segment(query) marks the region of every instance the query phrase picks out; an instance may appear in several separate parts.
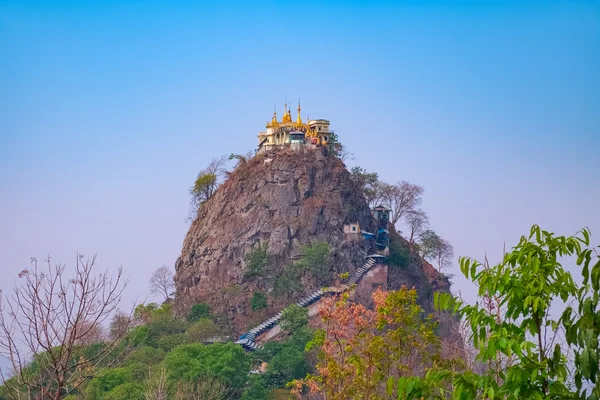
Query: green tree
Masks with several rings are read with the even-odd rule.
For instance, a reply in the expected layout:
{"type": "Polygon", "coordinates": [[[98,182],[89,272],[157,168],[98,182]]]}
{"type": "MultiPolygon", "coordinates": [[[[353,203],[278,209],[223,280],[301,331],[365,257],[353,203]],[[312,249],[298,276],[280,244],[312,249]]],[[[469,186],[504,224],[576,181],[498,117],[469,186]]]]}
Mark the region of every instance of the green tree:
{"type": "Polygon", "coordinates": [[[186,332],[191,341],[198,342],[204,342],[221,334],[221,329],[210,319],[206,318],[202,318],[188,328],[186,332]]]}
{"type": "Polygon", "coordinates": [[[327,143],[327,147],[330,154],[336,157],[341,158],[345,153],[345,149],[343,145],[339,140],[339,139],[338,135],[332,132],[329,136],[328,142],[327,143]]]}
{"type": "Polygon", "coordinates": [[[402,268],[407,267],[410,261],[410,252],[402,243],[398,236],[393,235],[390,237],[389,250],[388,263],[392,266],[400,267],[402,268]]]}
{"type": "Polygon", "coordinates": [[[214,192],[216,188],[217,182],[217,176],[212,173],[202,173],[197,176],[194,185],[191,191],[192,195],[197,199],[200,204],[204,202],[210,198],[214,192]]]}
{"type": "Polygon", "coordinates": [[[188,318],[187,318],[189,322],[195,322],[203,318],[212,318],[211,313],[208,304],[204,303],[198,303],[191,308],[188,314],[188,318]]]}
{"type": "Polygon", "coordinates": [[[157,365],[165,358],[166,354],[163,350],[152,347],[145,345],[141,345],[143,346],[138,347],[134,353],[133,353],[127,363],[139,363],[147,365],[145,366],[157,365]]]}
{"type": "Polygon", "coordinates": [[[263,383],[263,379],[259,377],[253,377],[250,383],[242,395],[241,400],[265,400],[270,398],[270,390],[265,387],[263,383]]]}
{"type": "Polygon", "coordinates": [[[164,336],[158,339],[157,344],[158,348],[163,350],[166,352],[170,352],[174,348],[180,345],[189,343],[189,337],[184,333],[175,333],[175,334],[164,336]]]}
{"type": "Polygon", "coordinates": [[[285,266],[275,280],[273,287],[273,293],[275,297],[288,299],[288,301],[296,298],[302,292],[304,288],[302,284],[302,268],[293,263],[285,266]]]}
{"type": "Polygon", "coordinates": [[[598,339],[599,313],[592,318],[597,303],[600,274],[600,264],[596,263],[589,274],[593,251],[584,247],[589,245],[589,231],[585,229],[575,236],[557,236],[534,225],[527,237],[523,236],[515,247],[505,255],[500,263],[492,267],[469,258],[460,258],[460,266],[463,274],[477,284],[482,299],[495,299],[502,309],[490,311],[484,301],[470,305],[447,294],[435,294],[437,308],[456,311],[470,325],[470,336],[479,361],[490,367],[481,376],[469,371],[456,376],[454,398],[547,399],[598,398],[597,372],[598,368],[598,339]],[[566,327],[568,342],[575,351],[575,382],[579,393],[572,391],[569,382],[569,364],[566,349],[559,344],[557,336],[561,327],[566,327]],[[561,263],[571,257],[575,258],[578,264],[583,266],[584,286],[579,287],[561,263]],[[551,305],[559,300],[564,302],[579,301],[580,314],[572,317],[573,309],[569,306],[558,319],[550,311],[551,305]],[[587,397],[582,392],[582,380],[588,380],[596,392],[587,397]],[[593,286],[591,296],[585,297],[588,282],[593,286]]]}
{"type": "Polygon", "coordinates": [[[193,185],[190,189],[190,193],[191,197],[189,210],[188,221],[195,219],[200,206],[211,197],[218,187],[220,181],[226,173],[226,167],[227,159],[226,155],[221,157],[212,159],[210,163],[206,168],[199,172],[193,185]]]}
{"type": "Polygon", "coordinates": [[[373,199],[377,196],[376,189],[378,181],[378,173],[369,173],[364,169],[358,166],[356,166],[351,169],[351,179],[361,191],[366,200],[368,204],[372,204],[373,199]]]}
{"type": "Polygon", "coordinates": [[[268,258],[267,249],[267,245],[262,245],[248,253],[245,257],[245,261],[247,265],[244,275],[245,279],[248,279],[262,275],[263,271],[267,265],[268,258]]]}
{"type": "Polygon", "coordinates": [[[103,400],[144,400],[144,389],[141,383],[135,382],[126,382],[114,388],[107,393],[103,396],[103,400]]]}
{"type": "MultiPolygon", "coordinates": [[[[579,288],[575,297],[577,306],[576,311],[569,305],[565,310],[562,316],[566,330],[567,343],[574,348],[574,362],[576,367],[574,378],[577,390],[577,395],[581,398],[600,399],[600,380],[598,376],[599,372],[600,348],[599,344],[600,330],[600,309],[599,305],[600,289],[600,246],[593,248],[587,248],[580,252],[577,259],[577,264],[582,267],[582,284],[579,288]]],[[[589,233],[585,228],[582,232],[583,238],[582,243],[589,246],[589,233]]]]}
{"type": "Polygon", "coordinates": [[[423,257],[434,264],[440,272],[452,265],[452,259],[454,255],[453,246],[446,240],[442,238],[432,230],[426,230],[420,235],[419,248],[423,257]]]}
{"type": "Polygon", "coordinates": [[[283,310],[280,325],[281,329],[290,333],[297,331],[304,327],[308,325],[308,311],[307,309],[296,304],[292,304],[283,310]]]}
{"type": "Polygon", "coordinates": [[[254,311],[258,311],[267,308],[268,304],[266,295],[263,293],[258,291],[254,291],[250,302],[252,310],[254,311]]]}
{"type": "Polygon", "coordinates": [[[329,244],[323,241],[314,241],[309,244],[302,246],[301,250],[302,256],[297,265],[301,268],[307,271],[315,278],[318,283],[323,283],[329,280],[330,276],[331,260],[330,254],[331,252],[329,244]]]}
{"type": "Polygon", "coordinates": [[[179,346],[168,354],[162,363],[168,372],[168,378],[170,382],[182,380],[192,381],[202,377],[214,377],[229,388],[239,393],[246,383],[250,364],[250,359],[244,350],[239,346],[232,343],[217,343],[209,345],[196,343],[179,346]]]}

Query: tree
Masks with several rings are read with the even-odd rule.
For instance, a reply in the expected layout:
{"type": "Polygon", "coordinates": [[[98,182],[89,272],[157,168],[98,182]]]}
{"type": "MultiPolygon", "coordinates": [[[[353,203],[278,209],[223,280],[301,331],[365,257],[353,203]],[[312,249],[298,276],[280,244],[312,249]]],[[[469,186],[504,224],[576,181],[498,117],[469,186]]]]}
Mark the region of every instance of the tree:
{"type": "Polygon", "coordinates": [[[194,322],[198,321],[203,318],[211,318],[211,313],[208,304],[204,303],[198,303],[191,308],[188,314],[188,321],[190,322],[194,322]]]}
{"type": "Polygon", "coordinates": [[[377,173],[369,173],[364,169],[358,166],[356,166],[351,169],[351,179],[361,191],[367,203],[371,205],[375,196],[375,186],[378,182],[378,177],[377,173]]]}
{"type": "Polygon", "coordinates": [[[302,256],[297,265],[304,270],[309,272],[318,283],[324,283],[329,279],[331,265],[330,254],[331,250],[329,244],[323,241],[314,241],[309,244],[302,246],[301,250],[302,256]]]}
{"type": "Polygon", "coordinates": [[[406,212],[414,210],[416,206],[420,205],[422,201],[421,196],[424,191],[423,187],[408,183],[410,182],[402,181],[385,191],[385,196],[382,203],[391,210],[390,217],[390,221],[394,226],[403,217],[406,212]]]}
{"type": "Polygon", "coordinates": [[[438,272],[441,272],[451,266],[454,255],[453,247],[446,239],[442,239],[434,250],[432,257],[434,259],[438,269],[438,272]]]}
{"type": "Polygon", "coordinates": [[[244,258],[246,265],[246,270],[244,274],[244,279],[249,279],[260,276],[262,275],[263,271],[267,265],[268,260],[267,245],[262,245],[246,254],[244,258]]]}
{"type": "Polygon", "coordinates": [[[176,400],[225,400],[231,398],[230,396],[231,390],[224,384],[214,377],[208,376],[201,376],[193,382],[178,382],[174,398],[176,400]]]}
{"type": "MultiPolygon", "coordinates": [[[[577,253],[577,265],[582,267],[582,283],[573,299],[578,308],[567,307],[562,315],[563,322],[567,344],[574,349],[574,361],[576,369],[573,377],[579,398],[600,399],[600,345],[598,339],[600,335],[600,245],[594,248],[587,248],[577,253]]],[[[590,235],[589,230],[585,229],[581,231],[582,237],[576,238],[584,245],[589,246],[590,235]]]]}
{"type": "Polygon", "coordinates": [[[233,391],[239,393],[246,383],[248,378],[248,372],[250,365],[250,359],[241,347],[232,343],[216,343],[208,345],[193,343],[177,347],[168,353],[163,363],[168,373],[169,382],[186,381],[193,382],[200,378],[213,377],[233,391]]]}
{"type": "Polygon", "coordinates": [[[267,302],[267,298],[264,293],[258,291],[254,291],[250,302],[252,310],[254,311],[258,311],[267,308],[268,304],[267,302]]]}
{"type": "Polygon", "coordinates": [[[254,155],[252,151],[250,151],[245,154],[237,154],[231,153],[229,157],[228,156],[228,160],[235,160],[237,161],[235,167],[234,165],[234,169],[236,169],[241,166],[245,165],[253,156],[254,155]]]}
{"type": "Polygon", "coordinates": [[[438,309],[454,311],[465,320],[470,330],[470,338],[476,349],[478,360],[499,367],[489,368],[479,375],[469,371],[456,375],[454,397],[514,399],[521,398],[544,399],[597,399],[600,394],[600,386],[598,376],[598,341],[600,322],[597,311],[600,283],[600,265],[597,249],[585,248],[590,242],[590,233],[586,228],[573,237],[557,236],[534,225],[527,237],[523,236],[511,252],[505,254],[501,262],[492,267],[466,257],[460,259],[460,271],[478,286],[478,295],[495,299],[503,308],[490,310],[486,303],[477,302],[474,306],[443,293],[435,294],[435,304],[438,309]],[[560,262],[571,260],[582,267],[583,283],[579,286],[560,262]],[[558,299],[568,305],[559,317],[549,310],[558,299]],[[560,344],[561,327],[566,331],[566,343],[560,344]],[[513,358],[511,363],[498,363],[499,358],[513,358]],[[569,373],[571,364],[575,366],[573,373],[569,373]],[[575,353],[574,359],[568,356],[571,351],[575,353]],[[569,304],[579,305],[577,310],[569,304]]]}
{"type": "Polygon", "coordinates": [[[175,287],[174,281],[174,277],[173,273],[170,268],[164,265],[154,271],[151,277],[150,281],[150,285],[151,293],[157,295],[163,297],[165,301],[169,299],[172,294],[175,287]]]}
{"type": "Polygon", "coordinates": [[[222,156],[219,158],[213,158],[207,167],[199,172],[193,185],[190,190],[191,197],[188,221],[194,220],[196,217],[200,206],[212,196],[226,173],[227,156],[222,156]]]}
{"type": "Polygon", "coordinates": [[[406,223],[409,229],[410,234],[409,239],[409,243],[413,244],[415,239],[427,228],[428,224],[428,217],[424,211],[420,209],[416,210],[411,210],[407,212],[405,217],[406,223]]]}
{"type": "Polygon", "coordinates": [[[296,304],[292,304],[283,310],[281,319],[280,326],[283,331],[290,333],[297,331],[304,327],[308,324],[308,311],[307,309],[296,304]]]}
{"type": "Polygon", "coordinates": [[[22,285],[14,287],[13,295],[0,300],[0,354],[9,360],[15,376],[9,381],[3,378],[5,386],[11,397],[28,396],[36,398],[57,400],[64,398],[100,372],[102,368],[120,359],[112,353],[120,343],[123,335],[116,335],[107,341],[88,350],[86,345],[88,337],[96,330],[116,311],[127,282],[123,280],[120,268],[114,280],[106,271],[97,275],[94,269],[96,257],[84,262],[83,256],[78,254],[73,279],[66,276],[65,265],[52,265],[50,258],[46,259],[46,268],[39,268],[36,258],[32,258],[32,269],[23,270],[18,276],[23,280],[22,285]],[[32,362],[27,362],[27,355],[32,355],[32,362]]]}
{"type": "Polygon", "coordinates": [[[330,154],[338,158],[343,162],[349,159],[353,158],[352,152],[351,154],[340,141],[338,135],[332,132],[329,137],[327,144],[327,148],[330,154]]]}
{"type": "Polygon", "coordinates": [[[293,263],[284,266],[283,270],[275,280],[273,287],[273,295],[278,298],[283,298],[289,301],[295,299],[303,291],[304,287],[302,284],[302,274],[303,270],[297,265],[293,263]]]}
{"type": "Polygon", "coordinates": [[[433,231],[431,230],[425,230],[420,237],[419,248],[421,249],[421,253],[423,257],[431,262],[435,263],[439,272],[451,266],[453,255],[454,257],[453,246],[448,241],[442,238],[433,231]]]}
{"type": "Polygon", "coordinates": [[[289,384],[300,399],[306,387],[311,395],[317,393],[329,400],[434,398],[434,392],[445,396],[449,393],[451,382],[450,375],[443,373],[455,364],[460,365],[460,360],[443,361],[439,357],[439,340],[434,333],[435,323],[431,318],[426,316],[416,302],[417,291],[404,288],[394,292],[385,292],[378,289],[372,296],[375,306],[373,311],[360,304],[350,302],[348,292],[336,298],[327,298],[319,312],[324,324],[324,329],[317,332],[316,337],[306,348],[319,347],[319,360],[316,367],[317,373],[308,375],[305,379],[294,381],[289,384]]]}
{"type": "Polygon", "coordinates": [[[109,338],[112,339],[124,336],[129,330],[132,326],[132,316],[125,313],[121,311],[117,311],[113,316],[109,326],[109,338]]]}
{"type": "Polygon", "coordinates": [[[220,329],[211,319],[206,318],[202,318],[188,328],[186,332],[188,336],[192,341],[199,342],[204,342],[217,336],[222,333],[220,329]]]}
{"type": "Polygon", "coordinates": [[[145,383],[144,400],[167,400],[170,394],[169,389],[167,385],[167,374],[165,368],[160,368],[159,370],[151,374],[145,383]]]}

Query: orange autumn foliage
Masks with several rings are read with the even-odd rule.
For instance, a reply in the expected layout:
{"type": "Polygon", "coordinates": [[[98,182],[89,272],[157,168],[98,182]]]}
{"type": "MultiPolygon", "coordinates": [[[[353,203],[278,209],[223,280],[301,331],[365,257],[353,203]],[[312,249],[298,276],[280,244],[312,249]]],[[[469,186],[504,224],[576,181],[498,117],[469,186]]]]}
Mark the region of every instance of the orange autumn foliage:
{"type": "Polygon", "coordinates": [[[417,291],[404,288],[398,291],[389,292],[378,290],[372,294],[374,309],[369,309],[362,305],[350,301],[348,294],[326,299],[319,312],[325,327],[318,332],[316,338],[308,346],[320,346],[319,360],[315,374],[310,374],[304,379],[291,382],[292,393],[300,399],[313,398],[323,398],[329,400],[374,399],[399,399],[399,377],[423,377],[429,369],[436,368],[446,362],[439,356],[440,340],[434,333],[435,323],[430,315],[424,315],[423,311],[416,302],[417,291]]]}

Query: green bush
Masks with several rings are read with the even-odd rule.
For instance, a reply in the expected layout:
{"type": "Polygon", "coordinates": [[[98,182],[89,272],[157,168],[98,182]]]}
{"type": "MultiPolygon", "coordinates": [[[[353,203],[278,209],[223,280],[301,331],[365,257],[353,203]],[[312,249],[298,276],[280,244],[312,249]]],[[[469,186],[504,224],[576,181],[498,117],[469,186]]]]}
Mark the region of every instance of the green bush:
{"type": "Polygon", "coordinates": [[[302,247],[301,250],[302,256],[298,264],[303,269],[307,271],[320,283],[326,284],[330,277],[331,262],[330,255],[331,250],[329,244],[323,241],[314,241],[309,244],[302,247]]]}
{"type": "Polygon", "coordinates": [[[268,305],[267,301],[267,297],[262,292],[256,291],[255,291],[251,299],[251,306],[252,310],[256,311],[261,310],[267,308],[268,305]]]}
{"type": "Polygon", "coordinates": [[[194,343],[177,347],[167,355],[163,363],[168,373],[168,378],[171,383],[181,380],[191,381],[202,376],[212,376],[233,390],[239,392],[245,385],[248,378],[248,372],[250,365],[250,359],[242,347],[231,343],[217,343],[209,345],[194,343]]]}
{"type": "Polygon", "coordinates": [[[158,347],[166,352],[170,352],[174,348],[180,345],[189,343],[189,337],[184,333],[176,333],[176,334],[165,336],[160,338],[157,343],[158,347]]]}
{"type": "Polygon", "coordinates": [[[307,326],[308,322],[308,310],[296,304],[292,304],[283,310],[280,325],[281,329],[288,332],[295,332],[307,326]]]}
{"type": "Polygon", "coordinates": [[[268,257],[267,250],[267,246],[263,245],[258,248],[253,250],[245,256],[245,260],[247,267],[244,276],[245,279],[250,279],[257,276],[260,276],[267,265],[268,257]]]}
{"type": "Polygon", "coordinates": [[[204,303],[198,303],[191,308],[188,314],[188,321],[191,322],[195,322],[203,318],[211,318],[210,308],[209,308],[208,304],[204,303]]]}
{"type": "Polygon", "coordinates": [[[242,395],[241,400],[264,400],[269,399],[269,391],[264,385],[262,377],[254,376],[251,382],[246,389],[242,395]]]}
{"type": "Polygon", "coordinates": [[[186,333],[190,341],[195,342],[204,342],[209,339],[221,334],[220,328],[210,319],[206,318],[202,318],[187,329],[186,333]]]}
{"type": "Polygon", "coordinates": [[[388,263],[393,266],[397,266],[403,268],[407,267],[410,262],[411,257],[409,249],[403,246],[399,239],[392,236],[390,242],[389,246],[389,250],[388,263]]]}
{"type": "Polygon", "coordinates": [[[141,345],[130,357],[128,360],[128,363],[141,363],[147,365],[147,366],[159,364],[165,357],[166,355],[165,351],[146,345],[141,345]]]}
{"type": "Polygon", "coordinates": [[[127,382],[116,387],[108,392],[103,398],[103,400],[144,400],[144,388],[141,383],[133,382],[127,382]]]}
{"type": "Polygon", "coordinates": [[[294,298],[303,291],[303,286],[301,280],[302,276],[302,272],[301,268],[294,264],[288,264],[283,269],[280,274],[276,279],[273,286],[273,293],[276,298],[283,298],[292,299],[294,298]]]}

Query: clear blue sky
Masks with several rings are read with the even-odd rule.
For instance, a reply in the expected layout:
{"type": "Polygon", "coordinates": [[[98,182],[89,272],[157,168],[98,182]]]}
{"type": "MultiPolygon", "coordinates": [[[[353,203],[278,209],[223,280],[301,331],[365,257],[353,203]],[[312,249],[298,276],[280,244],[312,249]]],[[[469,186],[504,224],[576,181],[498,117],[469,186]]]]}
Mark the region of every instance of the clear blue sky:
{"type": "MultiPolygon", "coordinates": [[[[281,2],[53,1],[28,2],[0,0],[0,286],[7,288],[32,256],[52,255],[54,260],[73,264],[76,250],[88,255],[97,253],[99,266],[112,269],[122,265],[132,279],[125,301],[145,298],[150,272],[163,264],[173,266],[187,229],[188,189],[198,171],[217,155],[248,151],[256,145],[256,134],[270,118],[276,102],[280,116],[284,99],[301,98],[304,112],[328,120],[355,157],[348,165],[361,165],[388,181],[408,180],[426,187],[423,208],[429,213],[433,228],[454,244],[456,255],[483,256],[486,252],[497,261],[505,241],[512,246],[533,222],[566,235],[586,225],[592,229],[596,243],[600,243],[600,5],[599,1],[469,1],[281,2]]],[[[456,289],[468,288],[460,278],[456,289]]]]}

